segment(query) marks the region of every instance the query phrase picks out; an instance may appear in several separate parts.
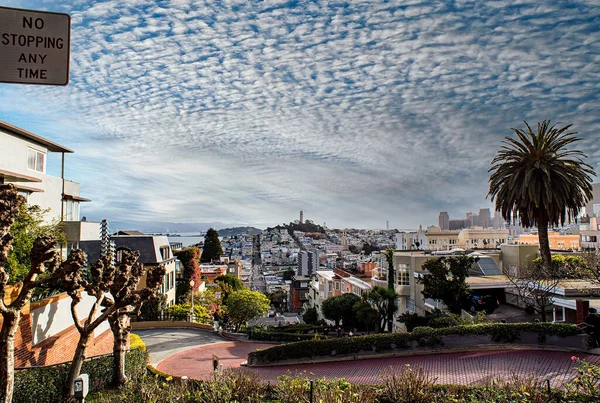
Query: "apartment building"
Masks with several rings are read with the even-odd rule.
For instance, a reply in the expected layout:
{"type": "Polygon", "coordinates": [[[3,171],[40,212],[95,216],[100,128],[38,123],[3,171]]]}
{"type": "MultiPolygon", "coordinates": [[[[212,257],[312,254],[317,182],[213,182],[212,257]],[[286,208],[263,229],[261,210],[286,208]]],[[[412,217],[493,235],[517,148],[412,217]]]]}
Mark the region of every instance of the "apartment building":
{"type": "Polygon", "coordinates": [[[505,229],[485,229],[481,227],[477,227],[473,228],[465,228],[460,231],[457,238],[457,244],[459,248],[470,249],[478,248],[483,249],[489,248],[491,249],[499,247],[502,244],[508,242],[509,231],[505,229]]]}
{"type": "MultiPolygon", "coordinates": [[[[551,249],[556,250],[580,250],[580,234],[565,234],[553,231],[549,231],[548,236],[551,249]]],[[[539,245],[539,238],[537,233],[533,234],[522,234],[519,236],[518,243],[525,245],[539,245]]]]}
{"type": "Polygon", "coordinates": [[[44,210],[49,210],[44,219],[48,222],[56,220],[64,222],[65,231],[69,248],[76,247],[81,240],[97,240],[99,236],[99,223],[80,221],[80,204],[92,201],[80,196],[80,184],[69,180],[64,177],[65,167],[65,155],[74,153],[74,151],[52,141],[3,121],[0,122],[0,183],[10,183],[14,185],[22,196],[26,197],[30,205],[38,205],[44,210]],[[53,153],[59,154],[61,162],[60,171],[61,177],[52,176],[48,174],[48,156],[53,153]]]}
{"type": "Polygon", "coordinates": [[[300,276],[310,276],[315,273],[316,273],[319,268],[319,251],[311,251],[301,250],[298,254],[298,269],[297,274],[300,276]]]}

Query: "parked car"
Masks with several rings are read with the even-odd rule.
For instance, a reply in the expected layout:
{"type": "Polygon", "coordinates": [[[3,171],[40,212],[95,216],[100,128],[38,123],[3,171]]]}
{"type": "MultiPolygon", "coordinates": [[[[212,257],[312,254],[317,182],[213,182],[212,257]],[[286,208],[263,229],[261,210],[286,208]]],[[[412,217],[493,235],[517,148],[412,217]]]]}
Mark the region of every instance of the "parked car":
{"type": "Polygon", "coordinates": [[[491,295],[477,295],[471,294],[468,299],[465,308],[466,311],[473,313],[480,311],[485,311],[487,315],[493,313],[499,306],[499,300],[497,296],[491,295]]]}

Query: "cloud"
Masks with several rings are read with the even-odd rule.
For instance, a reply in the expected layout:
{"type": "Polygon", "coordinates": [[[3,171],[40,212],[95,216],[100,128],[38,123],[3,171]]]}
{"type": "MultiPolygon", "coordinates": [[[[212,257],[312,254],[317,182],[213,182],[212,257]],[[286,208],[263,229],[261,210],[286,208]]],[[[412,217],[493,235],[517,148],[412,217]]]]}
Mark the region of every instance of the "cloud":
{"type": "Polygon", "coordinates": [[[23,7],[69,12],[73,16],[71,82],[66,88],[0,86],[0,97],[12,101],[0,104],[0,117],[76,149],[68,173],[95,202],[84,208],[94,216],[164,221],[228,221],[267,224],[289,221],[302,208],[308,216],[331,225],[381,227],[386,220],[401,228],[435,223],[438,211],[447,209],[453,217],[490,204],[485,201],[489,163],[503,138],[524,119],[533,122],[548,118],[574,124],[592,164],[599,169],[599,147],[594,138],[600,128],[598,95],[600,46],[598,23],[600,7],[592,1],[560,1],[542,5],[535,1],[354,1],[346,3],[324,1],[204,1],[109,1],[97,2],[54,3],[18,2],[23,7]]]}

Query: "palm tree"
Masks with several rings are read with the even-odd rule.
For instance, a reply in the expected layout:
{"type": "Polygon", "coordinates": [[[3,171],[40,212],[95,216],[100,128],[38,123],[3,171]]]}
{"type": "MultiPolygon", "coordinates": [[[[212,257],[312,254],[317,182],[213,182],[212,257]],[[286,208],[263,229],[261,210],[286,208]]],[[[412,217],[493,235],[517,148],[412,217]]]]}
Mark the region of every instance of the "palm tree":
{"type": "Polygon", "coordinates": [[[526,227],[537,226],[542,264],[548,269],[551,264],[551,256],[548,235],[548,226],[561,224],[576,218],[581,209],[592,196],[592,176],[596,174],[591,166],[583,161],[587,156],[578,150],[567,150],[566,147],[580,139],[575,136],[576,132],[569,131],[570,125],[559,128],[550,124],[550,119],[538,124],[537,133],[533,132],[529,125],[524,121],[527,130],[511,128],[518,138],[505,137],[502,147],[491,163],[488,195],[495,204],[496,211],[500,211],[504,219],[510,222],[512,218],[519,218],[522,225],[526,227]]]}

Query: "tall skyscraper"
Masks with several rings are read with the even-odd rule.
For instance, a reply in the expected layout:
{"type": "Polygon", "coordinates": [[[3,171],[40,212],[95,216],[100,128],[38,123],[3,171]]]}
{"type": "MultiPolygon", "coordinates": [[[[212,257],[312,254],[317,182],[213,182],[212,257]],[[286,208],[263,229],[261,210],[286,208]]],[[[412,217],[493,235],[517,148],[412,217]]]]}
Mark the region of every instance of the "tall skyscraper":
{"type": "Polygon", "coordinates": [[[471,212],[467,212],[469,213],[466,213],[466,221],[467,227],[471,227],[479,225],[479,216],[471,212]]]}
{"type": "Polygon", "coordinates": [[[482,228],[487,228],[492,226],[491,217],[489,208],[483,208],[479,210],[478,223],[479,221],[478,225],[484,227],[482,228]]]}
{"type": "Polygon", "coordinates": [[[443,211],[444,212],[440,212],[438,220],[438,226],[439,226],[441,230],[449,230],[449,216],[447,212],[443,211]]]}

